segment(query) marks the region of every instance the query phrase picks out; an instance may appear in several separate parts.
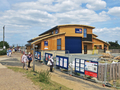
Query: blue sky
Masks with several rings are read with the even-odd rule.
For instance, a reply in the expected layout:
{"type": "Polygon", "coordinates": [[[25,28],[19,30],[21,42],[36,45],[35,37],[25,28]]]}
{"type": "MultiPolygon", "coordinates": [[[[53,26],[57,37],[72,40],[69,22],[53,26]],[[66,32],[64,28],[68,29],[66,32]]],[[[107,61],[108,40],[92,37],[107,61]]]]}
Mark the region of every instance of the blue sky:
{"type": "Polygon", "coordinates": [[[25,45],[27,42],[29,40],[48,30],[53,27],[57,25],[66,24],[80,24],[94,26],[95,28],[93,31],[94,34],[98,35],[98,38],[105,41],[114,41],[118,40],[119,45],[120,43],[120,0],[46,0],[48,1],[42,0],[0,0],[0,28],[1,26],[0,33],[0,41],[4,40],[3,39],[2,32],[4,24],[5,26],[5,40],[11,45],[25,45]]]}

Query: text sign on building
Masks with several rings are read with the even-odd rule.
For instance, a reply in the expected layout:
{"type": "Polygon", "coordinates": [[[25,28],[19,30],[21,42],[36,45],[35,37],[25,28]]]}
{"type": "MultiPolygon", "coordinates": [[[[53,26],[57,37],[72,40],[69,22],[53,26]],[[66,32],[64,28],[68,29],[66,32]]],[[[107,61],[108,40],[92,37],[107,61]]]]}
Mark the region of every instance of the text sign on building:
{"type": "Polygon", "coordinates": [[[48,49],[48,41],[44,41],[44,49],[48,49]]]}
{"type": "Polygon", "coordinates": [[[96,77],[97,79],[98,69],[98,62],[94,61],[90,61],[86,60],[85,63],[85,75],[92,76],[92,77],[96,77]]]}
{"type": "Polygon", "coordinates": [[[75,33],[82,33],[82,28],[75,28],[75,33]]]}
{"type": "Polygon", "coordinates": [[[56,66],[69,70],[68,69],[69,58],[68,57],[60,56],[56,55],[56,66]]]}
{"type": "Polygon", "coordinates": [[[84,69],[85,65],[83,64],[85,64],[85,60],[81,59],[75,58],[75,72],[77,72],[83,74],[84,74],[84,69]]]}

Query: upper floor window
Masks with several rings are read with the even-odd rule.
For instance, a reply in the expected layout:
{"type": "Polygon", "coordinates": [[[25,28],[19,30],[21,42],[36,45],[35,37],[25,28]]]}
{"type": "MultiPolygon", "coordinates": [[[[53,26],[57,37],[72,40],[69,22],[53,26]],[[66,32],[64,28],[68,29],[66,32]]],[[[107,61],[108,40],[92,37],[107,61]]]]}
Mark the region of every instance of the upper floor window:
{"type": "Polygon", "coordinates": [[[61,50],[61,39],[57,39],[57,50],[61,50]]]}
{"type": "Polygon", "coordinates": [[[87,38],[87,29],[84,29],[84,38],[87,38]]]}
{"type": "Polygon", "coordinates": [[[55,34],[58,34],[58,29],[56,29],[55,32],[55,34]]]}
{"type": "Polygon", "coordinates": [[[52,31],[52,36],[54,33],[54,31],[52,31]]]}

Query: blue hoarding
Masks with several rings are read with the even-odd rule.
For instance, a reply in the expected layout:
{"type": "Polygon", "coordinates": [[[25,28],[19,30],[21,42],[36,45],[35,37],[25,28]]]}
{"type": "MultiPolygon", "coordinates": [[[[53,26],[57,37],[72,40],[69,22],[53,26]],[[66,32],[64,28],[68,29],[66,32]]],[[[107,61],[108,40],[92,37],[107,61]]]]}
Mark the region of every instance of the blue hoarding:
{"type": "Polygon", "coordinates": [[[38,55],[38,53],[39,52],[35,51],[35,59],[37,59],[38,55]]]}
{"type": "Polygon", "coordinates": [[[84,69],[85,65],[85,60],[81,59],[75,58],[75,72],[77,72],[83,74],[84,74],[84,73],[85,67],[84,69]]]}
{"type": "Polygon", "coordinates": [[[63,68],[68,70],[69,58],[68,57],[58,56],[57,54],[56,59],[56,66],[63,68]]]}
{"type": "Polygon", "coordinates": [[[45,61],[48,61],[51,57],[52,55],[53,57],[53,54],[47,53],[45,53],[45,61]]]}
{"type": "Polygon", "coordinates": [[[75,28],[75,33],[82,33],[82,29],[80,28],[75,28]]]}
{"type": "Polygon", "coordinates": [[[35,51],[35,59],[41,60],[41,52],[35,51]]]}
{"type": "Polygon", "coordinates": [[[41,52],[38,52],[38,58],[36,59],[41,60],[41,52]]]}
{"type": "Polygon", "coordinates": [[[97,78],[98,74],[98,62],[96,61],[87,60],[75,58],[75,72],[76,72],[90,76],[95,77],[97,78]]]}

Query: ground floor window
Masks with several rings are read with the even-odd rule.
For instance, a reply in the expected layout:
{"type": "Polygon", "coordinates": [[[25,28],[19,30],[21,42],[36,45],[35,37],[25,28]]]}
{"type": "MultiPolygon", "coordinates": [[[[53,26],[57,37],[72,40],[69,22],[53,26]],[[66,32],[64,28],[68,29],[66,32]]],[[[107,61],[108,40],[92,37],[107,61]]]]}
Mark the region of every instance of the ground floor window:
{"type": "Polygon", "coordinates": [[[57,50],[61,50],[61,39],[57,39],[57,50]]]}
{"type": "Polygon", "coordinates": [[[95,49],[102,49],[102,45],[94,45],[95,49]]]}

